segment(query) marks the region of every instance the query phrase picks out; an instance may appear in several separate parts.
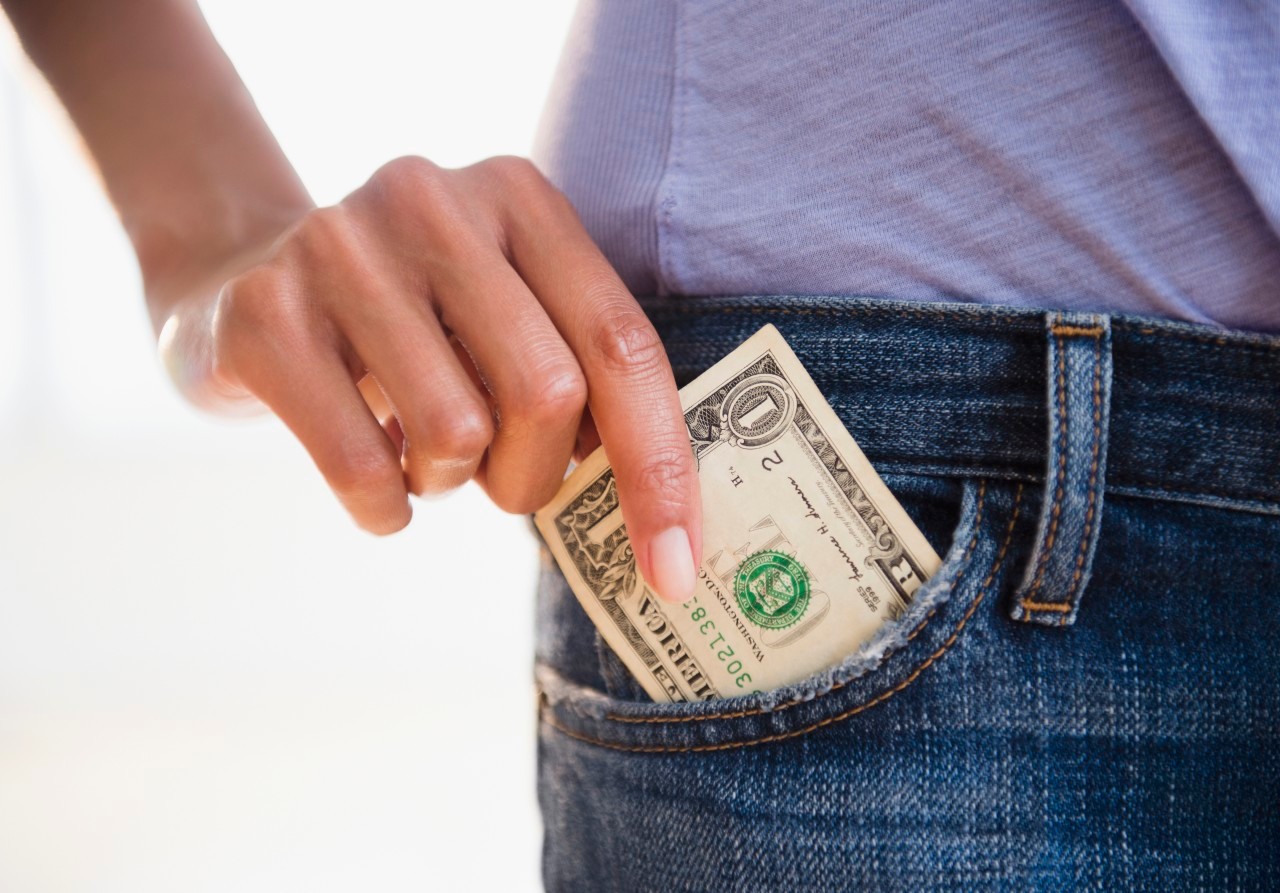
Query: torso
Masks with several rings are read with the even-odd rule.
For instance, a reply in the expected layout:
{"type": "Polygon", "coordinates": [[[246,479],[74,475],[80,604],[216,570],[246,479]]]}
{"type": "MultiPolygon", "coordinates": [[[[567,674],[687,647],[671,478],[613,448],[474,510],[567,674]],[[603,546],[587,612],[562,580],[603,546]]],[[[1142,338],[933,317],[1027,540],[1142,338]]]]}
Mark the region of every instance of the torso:
{"type": "Polygon", "coordinates": [[[1280,89],[1280,45],[1265,46],[1266,32],[1221,30],[1259,13],[1224,3],[1177,31],[1144,1],[1064,0],[1058,3],[931,0],[895,7],[814,0],[749,2],[582,0],[535,142],[534,161],[572,200],[594,238],[634,293],[863,295],[913,300],[952,300],[1136,313],[1280,332],[1280,125],[1265,99],[1272,84],[1280,89]]]}

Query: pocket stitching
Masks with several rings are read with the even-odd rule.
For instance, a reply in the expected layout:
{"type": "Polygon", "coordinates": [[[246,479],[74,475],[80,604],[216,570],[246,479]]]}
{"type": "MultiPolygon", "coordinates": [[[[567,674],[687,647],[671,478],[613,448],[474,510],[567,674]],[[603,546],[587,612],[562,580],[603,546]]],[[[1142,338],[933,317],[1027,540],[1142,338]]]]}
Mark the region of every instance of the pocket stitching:
{"type": "MultiPolygon", "coordinates": [[[[980,586],[976,597],[951,634],[936,651],[897,685],[858,705],[800,728],[743,741],[683,746],[651,745],[628,745],[604,740],[567,728],[555,719],[551,711],[544,709],[542,718],[547,724],[571,738],[610,749],[631,752],[662,753],[719,751],[774,742],[800,736],[848,718],[887,700],[910,685],[929,667],[951,648],[985,597],[988,588],[1003,565],[1020,512],[1024,485],[1019,484],[1016,491],[1011,518],[1006,530],[1005,537],[990,571],[980,586]]],[[[678,718],[645,718],[654,721],[678,722],[754,715],[765,711],[757,710],[753,712],[678,718]]],[[[975,516],[975,533],[972,543],[976,543],[981,504],[975,516]]],[[[801,702],[795,701],[778,708],[783,709],[801,702]]]]}
{"type": "MultiPolygon", "coordinates": [[[[857,675],[835,683],[820,696],[825,697],[877,670],[891,657],[921,632],[958,586],[966,571],[980,534],[982,517],[985,505],[986,480],[979,483],[971,538],[960,560],[961,569],[947,588],[947,597],[927,615],[908,636],[901,647],[884,655],[876,665],[857,675]]],[[[633,724],[662,724],[739,718],[767,713],[779,713],[803,703],[809,703],[815,700],[814,696],[796,698],[770,708],[755,707],[729,713],[701,714],[694,716],[669,716],[635,717],[606,712],[606,719],[633,724]]]]}

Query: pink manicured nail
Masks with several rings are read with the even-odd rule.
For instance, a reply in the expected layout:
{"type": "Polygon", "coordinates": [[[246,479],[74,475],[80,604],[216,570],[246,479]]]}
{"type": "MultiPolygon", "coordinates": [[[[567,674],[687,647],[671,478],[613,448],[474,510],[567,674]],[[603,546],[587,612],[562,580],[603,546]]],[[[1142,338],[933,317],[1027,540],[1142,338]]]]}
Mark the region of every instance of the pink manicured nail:
{"type": "Polygon", "coordinates": [[[653,538],[650,547],[650,555],[653,577],[652,583],[661,598],[667,601],[681,603],[689,600],[694,595],[696,579],[691,546],[687,533],[680,527],[670,527],[653,538]]]}

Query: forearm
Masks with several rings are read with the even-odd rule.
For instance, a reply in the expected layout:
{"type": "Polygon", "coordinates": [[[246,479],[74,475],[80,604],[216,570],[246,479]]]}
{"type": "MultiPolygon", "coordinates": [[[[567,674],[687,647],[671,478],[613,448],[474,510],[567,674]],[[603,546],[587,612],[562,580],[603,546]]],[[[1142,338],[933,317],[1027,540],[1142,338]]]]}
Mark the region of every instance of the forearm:
{"type": "Polygon", "coordinates": [[[52,85],[88,146],[138,256],[153,322],[158,332],[175,304],[204,280],[216,281],[215,268],[237,265],[237,257],[254,254],[312,206],[309,196],[265,124],[235,70],[215,40],[193,0],[132,0],[104,3],[99,0],[0,0],[31,57],[52,85]]]}

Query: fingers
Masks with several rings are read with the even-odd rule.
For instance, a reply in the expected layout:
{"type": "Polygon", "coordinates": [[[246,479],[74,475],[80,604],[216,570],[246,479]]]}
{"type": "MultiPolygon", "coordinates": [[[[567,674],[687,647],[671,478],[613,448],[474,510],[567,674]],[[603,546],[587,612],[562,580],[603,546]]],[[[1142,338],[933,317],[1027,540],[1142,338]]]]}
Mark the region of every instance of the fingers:
{"type": "Polygon", "coordinates": [[[472,479],[494,434],[494,422],[487,402],[458,362],[449,341],[428,308],[412,301],[369,301],[348,301],[334,312],[350,342],[378,382],[404,436],[404,468],[410,491],[417,495],[439,495],[472,479]]]}
{"type": "Polygon", "coordinates": [[[508,512],[527,513],[542,507],[555,495],[572,454],[587,396],[587,383],[575,357],[544,310],[502,255],[495,250],[493,266],[435,295],[444,323],[460,338],[479,367],[495,397],[499,426],[490,448],[482,485],[494,503],[508,512]]]}
{"type": "Polygon", "coordinates": [[[498,157],[461,170],[446,170],[419,158],[391,162],[338,206],[311,212],[278,240],[271,257],[225,288],[216,313],[215,383],[249,391],[277,413],[303,442],[330,484],[361,525],[378,533],[399,529],[409,520],[408,493],[440,493],[474,477],[500,508],[527,514],[551,499],[571,458],[582,458],[603,441],[618,482],[621,506],[641,573],[662,596],[682,602],[692,596],[701,544],[701,504],[694,462],[672,372],[657,333],[582,226],[570,203],[524,159],[498,157]]]}
{"type": "Polygon", "coordinates": [[[352,377],[351,370],[330,338],[308,326],[307,315],[298,309],[296,297],[270,280],[269,274],[261,273],[233,281],[224,290],[215,324],[216,375],[224,381],[251,392],[277,414],[308,451],[323,477],[358,524],[371,533],[386,534],[402,529],[412,517],[398,451],[367,406],[352,377]]]}
{"type": "Polygon", "coordinates": [[[403,465],[409,491],[417,495],[441,494],[471,480],[494,433],[493,418],[484,397],[464,371],[430,307],[407,285],[405,276],[387,259],[379,232],[343,205],[313,213],[293,239],[285,259],[292,269],[304,271],[305,292],[317,301],[375,379],[403,434],[403,465]]]}
{"type": "MultiPolygon", "coordinates": [[[[417,274],[405,277],[405,291],[421,314],[438,313],[443,329],[465,346],[457,355],[466,372],[482,379],[498,421],[482,465],[474,470],[477,480],[497,506],[511,512],[530,513],[543,505],[555,494],[571,457],[587,395],[586,382],[577,360],[546,312],[501,251],[502,234],[490,209],[503,203],[527,204],[527,164],[512,158],[498,158],[462,171],[444,171],[428,163],[393,163],[370,180],[370,188],[348,198],[353,211],[365,217],[389,221],[379,234],[383,247],[400,258],[400,266],[417,274]],[[466,180],[463,193],[455,181],[466,180]]],[[[363,322],[368,334],[351,333],[362,356],[386,339],[386,321],[400,312],[375,303],[363,322]]],[[[379,373],[379,380],[396,403],[396,387],[379,373]]]]}
{"type": "Polygon", "coordinates": [[[537,296],[581,364],[589,389],[591,414],[617,479],[622,512],[643,576],[668,600],[685,601],[693,596],[701,550],[701,498],[688,432],[673,375],[660,338],[641,309],[581,225],[567,200],[557,194],[543,198],[544,212],[507,220],[512,263],[537,296]]]}
{"type": "Polygon", "coordinates": [[[575,462],[581,462],[601,445],[600,437],[589,410],[584,412],[578,433],[573,457],[575,462]]]}

